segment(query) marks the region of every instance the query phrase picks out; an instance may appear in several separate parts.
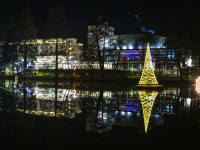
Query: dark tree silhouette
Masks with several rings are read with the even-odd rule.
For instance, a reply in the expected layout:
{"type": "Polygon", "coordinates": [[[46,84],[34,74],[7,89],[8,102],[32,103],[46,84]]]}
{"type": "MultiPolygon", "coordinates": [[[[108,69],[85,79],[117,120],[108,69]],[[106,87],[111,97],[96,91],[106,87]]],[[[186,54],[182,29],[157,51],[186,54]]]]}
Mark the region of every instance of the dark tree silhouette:
{"type": "Polygon", "coordinates": [[[118,67],[118,61],[120,61],[121,54],[123,49],[124,44],[125,46],[124,38],[123,37],[119,35],[117,38],[117,47],[119,48],[118,51],[117,65],[117,69],[118,67]]]}
{"type": "MultiPolygon", "coordinates": [[[[34,17],[32,17],[30,13],[30,9],[29,8],[25,8],[27,9],[23,10],[17,19],[16,26],[14,26],[15,30],[15,36],[20,42],[20,50],[24,57],[24,70],[27,66],[27,62],[28,54],[32,54],[37,50],[35,49],[34,49],[32,44],[30,43],[33,42],[36,38],[36,36],[37,30],[34,25],[34,17]]],[[[36,56],[34,55],[29,55],[32,56],[36,56]]],[[[33,58],[34,60],[34,57],[33,58]]]]}
{"type": "Polygon", "coordinates": [[[101,79],[104,80],[104,65],[105,57],[104,59],[105,46],[105,42],[106,38],[110,38],[111,34],[110,33],[112,32],[110,26],[109,28],[107,20],[101,17],[97,17],[99,18],[95,19],[94,24],[88,28],[89,36],[88,34],[88,38],[89,44],[88,42],[88,47],[90,50],[97,51],[97,55],[100,67],[101,73],[101,79]]]}
{"type": "Polygon", "coordinates": [[[2,32],[3,36],[2,36],[4,41],[3,50],[3,56],[5,56],[4,59],[5,64],[12,63],[12,65],[16,65],[14,64],[17,63],[17,74],[18,72],[18,55],[19,51],[23,54],[24,60],[24,69],[26,68],[27,64],[27,59],[29,58],[33,60],[35,60],[35,56],[37,52],[35,48],[34,50],[32,43],[31,45],[31,42],[36,39],[36,33],[37,31],[35,27],[34,26],[34,17],[31,16],[29,8],[27,8],[21,12],[19,16],[15,16],[11,17],[9,24],[4,30],[4,32],[2,32]],[[9,59],[10,61],[10,62],[8,61],[9,59]]]}
{"type": "Polygon", "coordinates": [[[185,19],[186,19],[182,13],[181,12],[177,12],[179,13],[174,14],[171,16],[163,29],[163,34],[167,37],[166,44],[167,47],[172,49],[176,49],[177,51],[177,65],[178,69],[180,72],[180,80],[183,80],[182,73],[182,67],[181,65],[182,61],[182,57],[181,57],[184,52],[188,50],[189,46],[189,42],[188,41],[190,40],[189,36],[188,32],[189,33],[187,26],[188,26],[185,19]]]}
{"type": "Polygon", "coordinates": [[[56,59],[56,66],[55,77],[57,80],[58,76],[58,38],[65,38],[67,35],[67,23],[65,17],[65,12],[63,7],[59,5],[56,5],[49,13],[48,17],[44,25],[43,32],[43,37],[48,39],[49,38],[55,38],[56,40],[56,47],[55,51],[56,59]]]}
{"type": "Polygon", "coordinates": [[[2,48],[2,59],[0,61],[1,66],[5,71],[5,67],[11,64],[11,65],[15,65],[14,64],[17,59],[16,54],[15,56],[16,50],[16,45],[12,43],[11,45],[11,40],[9,34],[10,36],[10,29],[9,24],[4,24],[0,31],[0,38],[1,44],[3,44],[1,48],[2,48]],[[9,44],[10,42],[10,46],[9,44]]]}

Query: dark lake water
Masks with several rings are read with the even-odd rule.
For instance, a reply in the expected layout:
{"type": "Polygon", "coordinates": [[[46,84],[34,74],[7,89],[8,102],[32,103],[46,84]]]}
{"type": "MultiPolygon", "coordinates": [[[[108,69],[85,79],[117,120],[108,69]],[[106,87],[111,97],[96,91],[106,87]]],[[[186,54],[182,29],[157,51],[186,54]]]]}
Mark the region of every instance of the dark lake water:
{"type": "Polygon", "coordinates": [[[69,83],[39,82],[20,82],[16,84],[8,80],[0,81],[0,139],[1,149],[41,149],[56,150],[72,148],[83,148],[94,149],[98,148],[111,149],[117,148],[126,149],[168,149],[179,148],[190,149],[199,145],[200,129],[200,108],[199,97],[194,86],[190,87],[170,87],[166,86],[162,88],[152,89],[140,89],[133,87],[124,87],[114,84],[99,84],[77,83],[69,83]]]}

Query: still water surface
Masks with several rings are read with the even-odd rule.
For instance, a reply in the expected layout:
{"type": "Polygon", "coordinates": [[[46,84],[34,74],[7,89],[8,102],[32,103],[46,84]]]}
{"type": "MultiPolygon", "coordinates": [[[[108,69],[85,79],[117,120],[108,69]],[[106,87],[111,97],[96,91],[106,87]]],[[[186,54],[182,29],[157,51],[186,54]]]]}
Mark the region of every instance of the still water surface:
{"type": "Polygon", "coordinates": [[[156,149],[181,148],[181,147],[188,148],[199,146],[200,128],[200,107],[199,98],[194,87],[165,87],[161,89],[139,89],[132,87],[122,87],[110,84],[108,85],[104,84],[68,83],[34,82],[20,82],[17,84],[8,80],[0,81],[0,144],[3,149],[62,149],[71,147],[78,148],[120,148],[131,149],[136,148],[143,149],[152,148],[156,149]]]}

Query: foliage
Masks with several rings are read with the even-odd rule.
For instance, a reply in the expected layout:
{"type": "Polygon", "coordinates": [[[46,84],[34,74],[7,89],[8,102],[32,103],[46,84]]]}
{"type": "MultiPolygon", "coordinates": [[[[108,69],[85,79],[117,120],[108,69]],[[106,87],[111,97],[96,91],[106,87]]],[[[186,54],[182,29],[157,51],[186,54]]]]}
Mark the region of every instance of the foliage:
{"type": "Polygon", "coordinates": [[[198,77],[199,75],[200,77],[200,68],[196,68],[198,69],[193,69],[192,72],[192,76],[194,79],[198,77]]]}
{"type": "Polygon", "coordinates": [[[181,57],[185,50],[186,52],[190,47],[190,36],[188,28],[188,25],[185,17],[183,12],[177,12],[170,17],[162,31],[165,36],[167,37],[166,44],[167,47],[172,49],[176,49],[177,51],[177,66],[180,72],[180,79],[183,80],[182,75],[182,69],[181,65],[182,57],[181,57]]]}
{"type": "Polygon", "coordinates": [[[34,17],[31,16],[29,8],[28,8],[24,10],[23,10],[19,16],[17,22],[16,30],[15,34],[16,32],[16,37],[21,41],[19,42],[25,43],[30,40],[32,40],[36,39],[36,34],[37,30],[34,26],[34,17]]]}
{"type": "MultiPolygon", "coordinates": [[[[31,51],[35,49],[32,49],[32,44],[28,45],[27,46],[28,42],[32,42],[35,38],[36,40],[36,33],[37,31],[35,27],[34,26],[34,18],[30,16],[30,11],[27,7],[27,9],[23,10],[20,15],[17,22],[16,31],[16,36],[20,41],[20,45],[21,47],[23,43],[23,49],[21,49],[22,54],[23,52],[24,60],[24,68],[26,68],[27,64],[27,60],[28,54],[31,54],[31,51]]],[[[35,56],[33,55],[29,55],[29,57],[32,56],[35,56]]],[[[34,57],[32,58],[35,59],[34,57]]],[[[33,52],[32,54],[34,54],[33,52]]]]}
{"type": "Polygon", "coordinates": [[[43,37],[48,39],[49,38],[65,38],[67,35],[67,23],[65,17],[65,12],[63,6],[59,5],[57,5],[49,12],[47,20],[45,22],[42,33],[43,37]]]}
{"type": "Polygon", "coordinates": [[[56,47],[55,51],[56,59],[56,65],[55,78],[59,77],[58,76],[58,38],[65,38],[67,35],[67,23],[65,19],[65,15],[64,8],[62,6],[58,5],[56,5],[49,13],[48,17],[45,23],[43,30],[43,37],[46,38],[56,38],[56,47]]]}
{"type": "Polygon", "coordinates": [[[8,35],[7,34],[9,33],[7,33],[9,29],[9,24],[4,24],[1,29],[0,32],[0,40],[1,42],[6,40],[8,35]]]}
{"type": "Polygon", "coordinates": [[[147,45],[147,43],[153,43],[153,39],[154,35],[151,33],[145,33],[145,35],[137,40],[135,44],[135,46],[137,49],[139,45],[143,47],[141,48],[145,48],[147,45]]]}
{"type": "Polygon", "coordinates": [[[11,17],[9,24],[5,24],[2,28],[0,32],[1,40],[3,44],[1,48],[2,48],[2,54],[3,58],[2,60],[2,64],[4,64],[4,67],[11,64],[14,65],[14,62],[18,61],[17,60],[17,55],[16,57],[17,51],[17,46],[16,41],[17,43],[17,38],[15,33],[15,29],[17,20],[16,17],[11,17]]]}
{"type": "Polygon", "coordinates": [[[8,43],[4,43],[3,47],[2,45],[3,53],[2,52],[3,60],[2,58],[4,65],[12,64],[15,65],[13,64],[17,61],[16,52],[17,46],[15,44],[9,45],[8,43]]]}
{"type": "Polygon", "coordinates": [[[31,42],[35,39],[36,39],[36,34],[37,30],[34,26],[34,17],[31,16],[29,8],[27,8],[21,12],[19,16],[15,16],[11,17],[9,24],[9,28],[7,30],[6,35],[3,31],[4,35],[2,38],[5,40],[3,48],[3,55],[5,59],[4,63],[11,63],[7,60],[10,59],[12,63],[17,61],[18,57],[19,49],[22,54],[24,59],[24,68],[26,68],[27,62],[27,58],[34,60],[37,53],[36,49],[32,47],[34,46],[28,43],[31,42]]]}
{"type": "Polygon", "coordinates": [[[124,40],[124,38],[123,37],[119,35],[117,38],[117,47],[121,50],[122,50],[124,45],[125,45],[124,40]]]}
{"type": "Polygon", "coordinates": [[[25,48],[28,49],[27,53],[28,59],[32,61],[36,60],[36,57],[38,53],[38,50],[37,45],[33,44],[27,44],[29,45],[21,44],[20,43],[19,50],[22,54],[23,53],[25,52],[25,48]]]}
{"type": "Polygon", "coordinates": [[[113,50],[109,50],[110,55],[111,57],[112,62],[113,60],[113,65],[114,69],[117,69],[118,65],[118,61],[120,61],[121,55],[123,53],[121,53],[123,49],[124,44],[125,46],[124,38],[120,35],[116,37],[118,38],[114,40],[116,41],[113,40],[115,39],[111,39],[110,42],[110,43],[113,47],[113,50]],[[117,59],[117,64],[116,62],[117,59]]]}
{"type": "Polygon", "coordinates": [[[117,38],[117,47],[119,48],[118,53],[118,60],[119,62],[121,56],[121,52],[123,49],[124,44],[125,46],[124,38],[123,37],[119,35],[117,38]]]}
{"type": "Polygon", "coordinates": [[[89,32],[88,39],[88,49],[93,51],[97,51],[97,55],[100,67],[102,74],[102,79],[104,78],[103,74],[104,66],[104,60],[105,42],[106,38],[110,38],[112,35],[110,34],[112,29],[108,26],[108,24],[107,20],[101,17],[99,17],[94,21],[94,25],[90,26],[88,29],[88,34],[89,32]]]}

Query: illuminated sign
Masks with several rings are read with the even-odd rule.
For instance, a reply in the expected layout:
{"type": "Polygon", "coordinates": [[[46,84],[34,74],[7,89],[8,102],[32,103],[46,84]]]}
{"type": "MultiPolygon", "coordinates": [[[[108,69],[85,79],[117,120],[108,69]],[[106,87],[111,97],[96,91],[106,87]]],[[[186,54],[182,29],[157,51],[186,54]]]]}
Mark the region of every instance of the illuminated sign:
{"type": "Polygon", "coordinates": [[[199,76],[196,80],[196,90],[199,94],[200,90],[200,78],[199,76]]]}

